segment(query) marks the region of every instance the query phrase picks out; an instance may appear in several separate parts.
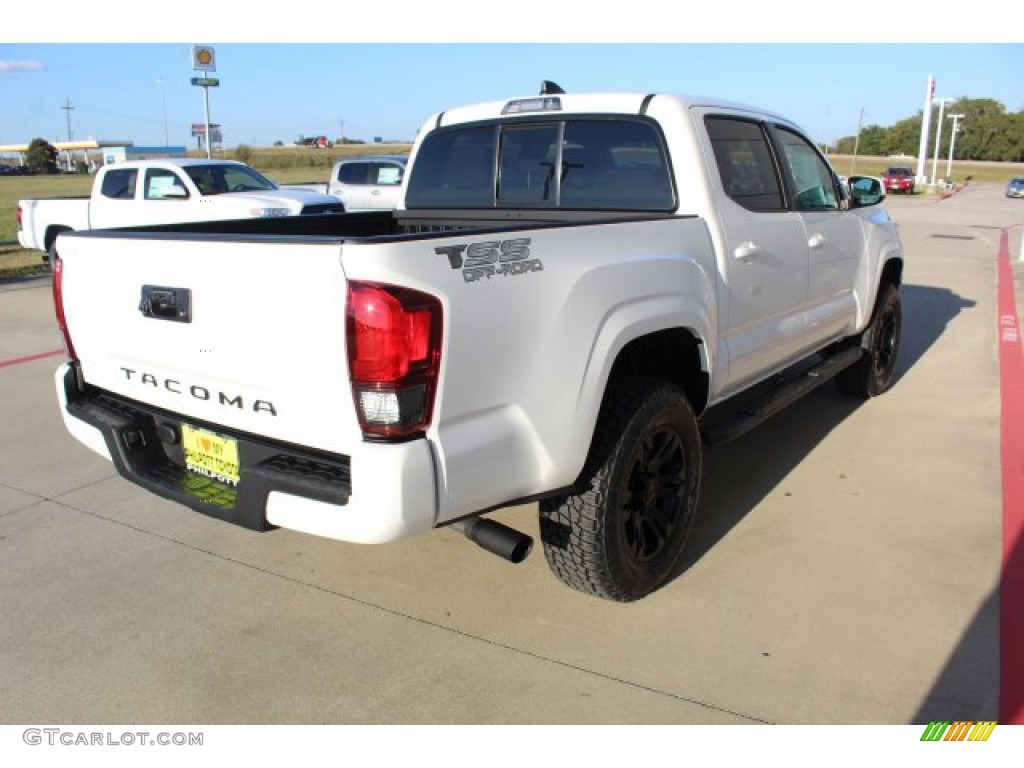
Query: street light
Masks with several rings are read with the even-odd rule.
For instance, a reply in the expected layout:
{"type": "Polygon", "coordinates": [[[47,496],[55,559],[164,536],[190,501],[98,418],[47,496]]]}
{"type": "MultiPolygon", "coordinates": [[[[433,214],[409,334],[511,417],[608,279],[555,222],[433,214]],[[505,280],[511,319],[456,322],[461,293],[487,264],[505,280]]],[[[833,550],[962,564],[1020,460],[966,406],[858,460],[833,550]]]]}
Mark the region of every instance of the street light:
{"type": "Polygon", "coordinates": [[[865,108],[863,106],[860,111],[857,131],[853,154],[848,175],[853,175],[859,149],[859,144],[865,112],[865,108]]]}
{"type": "Polygon", "coordinates": [[[952,177],[952,173],[951,175],[954,150],[955,140],[959,130],[959,126],[958,121],[966,116],[963,114],[952,114],[947,117],[953,121],[952,134],[951,138],[946,178],[948,182],[952,177]]]}
{"type": "Polygon", "coordinates": [[[953,101],[953,99],[947,98],[935,99],[939,104],[939,115],[936,130],[936,140],[933,157],[932,178],[932,185],[937,184],[937,161],[941,139],[943,120],[943,113],[945,103],[953,101]]]}
{"type": "Polygon", "coordinates": [[[169,146],[169,140],[167,116],[166,95],[166,90],[164,86],[164,79],[159,75],[156,81],[161,87],[163,114],[164,131],[165,139],[165,147],[169,146]]]}

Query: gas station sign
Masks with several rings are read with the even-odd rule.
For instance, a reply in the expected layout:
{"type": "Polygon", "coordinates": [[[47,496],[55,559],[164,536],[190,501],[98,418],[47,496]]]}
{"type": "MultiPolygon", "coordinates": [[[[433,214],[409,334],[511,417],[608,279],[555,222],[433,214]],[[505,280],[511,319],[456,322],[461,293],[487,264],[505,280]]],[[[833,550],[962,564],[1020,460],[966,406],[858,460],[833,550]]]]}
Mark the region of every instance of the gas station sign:
{"type": "Polygon", "coordinates": [[[192,69],[208,72],[216,71],[215,54],[214,49],[210,46],[196,45],[192,47],[192,69]]]}

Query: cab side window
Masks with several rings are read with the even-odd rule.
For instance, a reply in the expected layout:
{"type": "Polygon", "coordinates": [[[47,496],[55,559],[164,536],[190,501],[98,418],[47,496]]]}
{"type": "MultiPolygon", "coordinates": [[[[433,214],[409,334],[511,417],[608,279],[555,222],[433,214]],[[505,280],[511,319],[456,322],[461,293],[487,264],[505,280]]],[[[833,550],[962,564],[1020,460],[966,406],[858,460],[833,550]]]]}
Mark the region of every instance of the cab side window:
{"type": "Polygon", "coordinates": [[[761,124],[755,121],[723,116],[707,116],[704,121],[713,149],[722,185],[726,195],[744,208],[756,212],[779,211],[786,209],[778,174],[767,139],[761,124]]]}
{"type": "Polygon", "coordinates": [[[787,129],[781,127],[776,129],[784,166],[795,191],[795,209],[802,211],[829,210],[838,210],[840,206],[833,174],[816,149],[801,136],[787,129]]]}
{"type": "Polygon", "coordinates": [[[152,168],[146,170],[144,186],[144,198],[147,200],[160,200],[165,199],[164,191],[169,187],[176,185],[187,189],[179,177],[172,171],[166,169],[152,168]]]}
{"type": "Polygon", "coordinates": [[[130,200],[134,198],[136,182],[138,173],[137,169],[123,169],[106,172],[100,191],[103,196],[112,199],[130,200]]]}
{"type": "Polygon", "coordinates": [[[393,186],[401,184],[402,180],[402,173],[403,169],[401,165],[390,163],[380,163],[373,165],[371,172],[371,183],[382,186],[393,186]]]}

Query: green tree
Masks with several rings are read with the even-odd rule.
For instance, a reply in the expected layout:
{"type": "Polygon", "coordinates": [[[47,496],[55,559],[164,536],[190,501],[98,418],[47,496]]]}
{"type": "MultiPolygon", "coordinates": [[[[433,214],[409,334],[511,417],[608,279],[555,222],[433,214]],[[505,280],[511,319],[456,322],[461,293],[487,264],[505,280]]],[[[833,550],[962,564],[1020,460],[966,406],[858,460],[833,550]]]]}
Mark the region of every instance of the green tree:
{"type": "MultiPolygon", "coordinates": [[[[993,99],[974,99],[962,97],[945,106],[942,129],[936,125],[938,110],[933,113],[927,159],[935,157],[935,136],[940,133],[939,158],[947,158],[952,135],[950,115],[961,114],[954,151],[955,159],[963,159],[1019,162],[1024,160],[1024,111],[1008,113],[1003,104],[993,99]]],[[[872,125],[865,127],[861,132],[858,154],[867,156],[914,155],[918,152],[923,114],[919,111],[914,116],[887,127],[872,125]]],[[[837,140],[835,151],[840,154],[851,154],[855,143],[855,137],[850,136],[837,140]]]]}
{"type": "Polygon", "coordinates": [[[57,172],[57,149],[43,138],[34,138],[27,148],[25,163],[32,174],[52,174],[57,172]]]}
{"type": "Polygon", "coordinates": [[[969,99],[963,98],[953,103],[951,114],[961,114],[964,118],[960,122],[956,141],[955,154],[957,158],[981,160],[1014,160],[1014,149],[1020,138],[1019,134],[1015,135],[1015,127],[1019,132],[1019,123],[1014,127],[1013,115],[1007,114],[1004,106],[1000,102],[990,99],[969,99]]]}

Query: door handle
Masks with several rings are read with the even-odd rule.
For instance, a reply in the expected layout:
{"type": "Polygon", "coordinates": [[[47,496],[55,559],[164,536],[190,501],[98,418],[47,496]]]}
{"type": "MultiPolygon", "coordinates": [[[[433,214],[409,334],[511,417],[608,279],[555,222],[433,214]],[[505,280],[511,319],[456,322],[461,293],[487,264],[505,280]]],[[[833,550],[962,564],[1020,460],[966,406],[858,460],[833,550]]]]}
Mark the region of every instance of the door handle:
{"type": "Polygon", "coordinates": [[[139,309],[144,317],[186,323],[191,323],[191,289],[144,285],[141,290],[139,309]]]}
{"type": "Polygon", "coordinates": [[[828,240],[824,235],[818,234],[814,234],[808,241],[808,246],[813,250],[819,250],[828,244],[828,240]]]}

